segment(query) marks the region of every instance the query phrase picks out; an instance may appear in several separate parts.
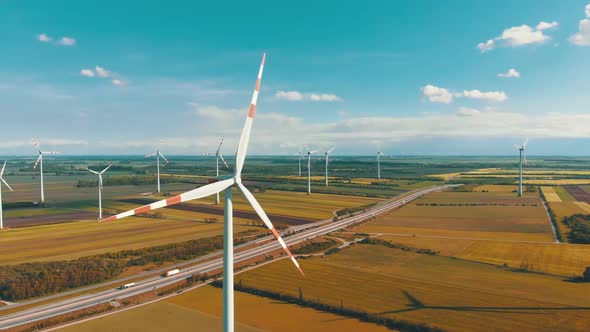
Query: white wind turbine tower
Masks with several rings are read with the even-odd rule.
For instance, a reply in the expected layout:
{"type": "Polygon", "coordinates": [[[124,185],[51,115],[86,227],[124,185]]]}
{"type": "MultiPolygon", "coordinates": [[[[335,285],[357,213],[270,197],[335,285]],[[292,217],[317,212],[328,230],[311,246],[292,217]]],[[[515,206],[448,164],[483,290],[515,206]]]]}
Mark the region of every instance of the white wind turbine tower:
{"type": "Polygon", "coordinates": [[[318,152],[318,150],[311,151],[310,149],[310,145],[306,145],[307,153],[307,161],[308,189],[308,195],[312,194],[311,193],[311,155],[318,152]]]}
{"type": "Polygon", "coordinates": [[[302,159],[304,159],[304,157],[302,155],[301,151],[299,151],[298,154],[298,176],[300,177],[302,176],[301,167],[301,163],[302,159]]]}
{"type": "Polygon", "coordinates": [[[2,183],[9,189],[12,191],[14,191],[12,189],[3,177],[6,165],[6,160],[1,170],[0,171],[0,229],[3,229],[3,218],[2,199],[2,183]]]}
{"type": "MultiPolygon", "coordinates": [[[[222,138],[219,144],[218,148],[215,153],[208,153],[202,154],[207,156],[214,155],[216,156],[216,176],[219,177],[219,161],[220,159],[228,170],[230,169],[227,163],[223,157],[220,151],[221,147],[223,143],[223,138],[222,138]]],[[[219,197],[219,193],[220,192],[216,193],[216,204],[219,205],[220,201],[219,197]]]]}
{"type": "Polygon", "coordinates": [[[156,156],[157,164],[157,192],[159,193],[161,192],[160,181],[160,157],[168,164],[169,162],[163,155],[160,150],[161,144],[162,144],[162,140],[160,140],[156,152],[146,155],[145,158],[156,156]]]}
{"type": "Polygon", "coordinates": [[[86,168],[88,171],[94,174],[98,175],[99,179],[98,187],[99,187],[99,214],[98,220],[102,220],[102,201],[103,181],[102,174],[103,174],[113,165],[110,165],[106,167],[106,168],[99,172],[86,168]]]}
{"type": "Polygon", "coordinates": [[[381,172],[380,163],[380,159],[383,154],[381,151],[378,151],[377,156],[377,167],[378,165],[377,175],[378,179],[381,179],[381,172]]]}
{"type": "Polygon", "coordinates": [[[58,154],[60,152],[53,152],[41,151],[40,147],[40,143],[34,139],[32,139],[35,149],[37,149],[39,156],[35,163],[33,170],[34,168],[35,170],[38,164],[40,167],[40,174],[41,196],[41,203],[45,203],[44,186],[43,164],[43,156],[46,155],[58,154]]]}
{"type": "Polygon", "coordinates": [[[522,184],[523,184],[522,176],[523,170],[523,161],[525,166],[527,163],[526,155],[525,151],[528,143],[528,139],[525,139],[525,140],[521,146],[515,144],[514,146],[518,151],[519,149],[519,181],[518,192],[518,196],[521,197],[523,196],[522,184]]]}
{"type": "Polygon", "coordinates": [[[329,154],[336,148],[334,147],[329,150],[324,152],[325,154],[325,186],[327,187],[329,182],[328,177],[328,172],[329,158],[329,154]]]}
{"type": "Polygon", "coordinates": [[[110,221],[115,220],[167,206],[212,195],[219,192],[224,191],[225,208],[224,215],[224,228],[223,289],[224,310],[223,314],[224,326],[224,331],[233,332],[234,326],[233,265],[233,218],[232,187],[237,186],[242,193],[288,255],[298,270],[303,274],[302,270],[282,238],[272,224],[267,215],[250,191],[242,183],[241,174],[246,156],[249,142],[252,124],[255,113],[265,59],[264,54],[248,114],[241,135],[235,158],[235,167],[233,175],[219,178],[218,181],[167,199],[163,200],[110,217],[103,221],[110,221]]]}

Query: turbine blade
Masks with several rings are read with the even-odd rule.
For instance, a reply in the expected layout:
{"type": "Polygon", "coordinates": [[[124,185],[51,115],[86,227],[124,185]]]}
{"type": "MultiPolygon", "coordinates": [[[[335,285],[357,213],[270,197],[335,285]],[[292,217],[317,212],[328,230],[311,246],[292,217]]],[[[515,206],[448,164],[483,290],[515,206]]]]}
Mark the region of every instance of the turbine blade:
{"type": "Polygon", "coordinates": [[[36,167],[37,167],[39,163],[42,158],[42,154],[40,154],[34,165],[34,169],[36,169],[36,167]]]}
{"type": "Polygon", "coordinates": [[[224,158],[222,154],[220,152],[218,155],[227,169],[231,169],[230,168],[224,158]]]}
{"type": "Polygon", "coordinates": [[[161,152],[158,152],[159,155],[162,159],[163,157],[163,159],[168,165],[169,162],[164,156],[161,152]]]}
{"type": "Polygon", "coordinates": [[[264,52],[262,59],[258,75],[249,110],[241,135],[238,146],[236,154],[235,171],[235,175],[239,177],[243,168],[247,152],[251,131],[252,124],[256,109],[256,105],[260,88],[261,82],[265,61],[266,54],[264,52]]]}
{"type": "Polygon", "coordinates": [[[1,170],[0,171],[0,177],[2,177],[4,173],[7,161],[5,161],[1,170]]]}
{"type": "Polygon", "coordinates": [[[0,177],[0,179],[2,182],[3,183],[11,190],[9,191],[13,191],[13,190],[10,186],[4,179],[0,177]]]}
{"type": "Polygon", "coordinates": [[[527,137],[524,141],[522,146],[525,147],[527,146],[529,140],[527,137]]]}
{"type": "Polygon", "coordinates": [[[240,189],[253,208],[277,240],[288,255],[295,266],[299,271],[303,275],[305,274],[294,257],[288,247],[271,222],[267,215],[250,191],[244,186],[240,183],[237,183],[240,189]]]}
{"type": "Polygon", "coordinates": [[[145,159],[146,158],[152,157],[157,155],[157,153],[151,153],[147,155],[145,155],[145,159]]]}
{"type": "Polygon", "coordinates": [[[180,203],[208,196],[222,191],[235,183],[234,179],[232,178],[226,180],[220,181],[203,186],[176,196],[163,200],[158,201],[150,204],[109,217],[98,222],[108,222],[143,213],[149,211],[180,203]]]}
{"type": "Polygon", "coordinates": [[[112,167],[112,164],[111,164],[108,166],[99,173],[101,174],[105,173],[108,169],[112,167]]]}
{"type": "Polygon", "coordinates": [[[332,152],[336,147],[335,147],[331,148],[331,149],[327,151],[328,154],[332,152]]]}
{"type": "Polygon", "coordinates": [[[314,151],[309,151],[309,154],[313,154],[319,152],[319,150],[312,150],[314,151]]]}
{"type": "Polygon", "coordinates": [[[528,165],[528,161],[527,161],[525,149],[523,149],[523,153],[524,165],[528,165]]]}
{"type": "Polygon", "coordinates": [[[220,152],[221,147],[223,143],[223,139],[224,141],[223,137],[220,142],[217,150],[216,151],[217,154],[221,153],[220,152]]]}
{"type": "Polygon", "coordinates": [[[92,173],[97,175],[101,174],[99,172],[92,170],[88,168],[85,169],[92,173]]]}

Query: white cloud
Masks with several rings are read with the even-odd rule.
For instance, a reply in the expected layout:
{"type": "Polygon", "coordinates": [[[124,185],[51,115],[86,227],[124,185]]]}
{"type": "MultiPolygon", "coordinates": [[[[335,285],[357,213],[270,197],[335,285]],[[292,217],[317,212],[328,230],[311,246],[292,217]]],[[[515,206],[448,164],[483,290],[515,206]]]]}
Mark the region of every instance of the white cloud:
{"type": "Polygon", "coordinates": [[[478,109],[464,107],[460,107],[456,113],[457,116],[464,117],[468,117],[477,115],[481,113],[481,111],[477,110],[478,109]]]}
{"type": "Polygon", "coordinates": [[[342,99],[341,98],[334,94],[310,94],[309,96],[310,100],[315,101],[325,101],[330,102],[339,101],[342,99]]]}
{"type": "Polygon", "coordinates": [[[518,78],[521,76],[519,72],[513,68],[511,68],[505,73],[500,73],[499,72],[498,77],[507,78],[518,78]]]}
{"type": "Polygon", "coordinates": [[[479,90],[475,89],[475,90],[464,90],[461,96],[465,98],[484,100],[494,102],[501,102],[506,101],[507,97],[505,93],[501,91],[483,92],[479,90]]]}
{"type": "Polygon", "coordinates": [[[293,101],[300,101],[304,99],[304,97],[302,93],[297,91],[282,91],[280,90],[276,92],[275,97],[279,99],[293,101]]]}
{"type": "Polygon", "coordinates": [[[580,46],[590,46],[590,3],[585,8],[585,13],[588,18],[580,20],[579,25],[579,31],[575,34],[570,37],[569,40],[572,44],[580,46]]]}
{"type": "Polygon", "coordinates": [[[421,88],[423,94],[429,101],[433,102],[444,103],[448,104],[452,102],[454,97],[461,98],[465,98],[483,100],[495,102],[501,102],[506,101],[507,97],[505,93],[501,91],[483,92],[477,89],[473,90],[465,90],[462,92],[451,92],[447,89],[431,85],[427,85],[421,88]]]}
{"type": "Polygon", "coordinates": [[[433,102],[444,103],[448,104],[452,102],[453,96],[447,89],[434,86],[429,84],[425,86],[421,89],[423,94],[429,101],[433,102]]]}
{"type": "Polygon", "coordinates": [[[53,39],[44,33],[38,35],[38,40],[42,42],[49,42],[53,39]]]}
{"type": "Polygon", "coordinates": [[[542,21],[534,28],[527,25],[523,25],[509,28],[504,30],[501,35],[485,42],[479,43],[477,46],[482,53],[489,51],[497,47],[517,47],[532,44],[541,44],[551,39],[544,31],[558,26],[558,22],[554,21],[549,23],[542,21]]]}
{"type": "Polygon", "coordinates": [[[491,50],[496,47],[495,41],[491,39],[484,43],[483,42],[478,44],[477,46],[480,50],[481,52],[485,52],[491,50]]]}
{"type": "Polygon", "coordinates": [[[318,93],[304,93],[297,91],[284,91],[280,90],[275,93],[275,98],[279,99],[291,101],[301,101],[306,100],[322,102],[333,102],[342,100],[342,98],[334,94],[318,93]]]}
{"type": "Polygon", "coordinates": [[[557,21],[549,22],[541,21],[536,27],[536,29],[540,31],[548,29],[556,28],[559,24],[557,21]]]}
{"type": "Polygon", "coordinates": [[[114,79],[111,81],[113,85],[117,86],[121,86],[126,84],[122,81],[118,79],[114,79]]]}
{"type": "Polygon", "coordinates": [[[103,78],[111,76],[110,75],[110,73],[105,69],[99,66],[96,66],[95,69],[98,76],[103,78]]]}
{"type": "Polygon", "coordinates": [[[94,72],[90,69],[82,69],[80,72],[81,75],[84,76],[89,77],[93,77],[95,76],[94,72]]]}
{"type": "Polygon", "coordinates": [[[75,45],[76,41],[74,38],[68,37],[63,37],[59,40],[58,44],[66,46],[71,46],[75,45]]]}

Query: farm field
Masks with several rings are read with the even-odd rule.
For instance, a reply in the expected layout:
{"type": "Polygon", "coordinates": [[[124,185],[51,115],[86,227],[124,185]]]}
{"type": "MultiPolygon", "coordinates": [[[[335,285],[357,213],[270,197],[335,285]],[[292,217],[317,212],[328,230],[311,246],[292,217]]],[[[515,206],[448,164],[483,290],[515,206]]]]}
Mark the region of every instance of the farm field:
{"type": "Polygon", "coordinates": [[[511,268],[526,269],[530,271],[539,272],[569,277],[581,275],[586,267],[590,265],[590,246],[584,245],[548,243],[534,243],[507,241],[483,240],[418,236],[414,237],[406,236],[382,235],[377,238],[394,243],[400,243],[412,247],[429,249],[439,252],[440,255],[449,256],[492,264],[500,266],[506,264],[511,268]]]}
{"type": "Polygon", "coordinates": [[[544,195],[547,202],[561,202],[561,198],[560,197],[556,192],[553,187],[543,186],[541,189],[544,195]]]}
{"type": "MultiPolygon", "coordinates": [[[[5,264],[13,264],[36,261],[67,260],[92,255],[129,249],[134,249],[209,237],[222,234],[223,230],[223,223],[210,224],[201,222],[172,220],[149,218],[131,218],[111,223],[83,222],[76,222],[12,229],[8,229],[1,232],[0,243],[0,263],[5,264]]],[[[235,225],[235,231],[256,230],[264,233],[264,228],[241,225],[235,225]]]]}
{"type": "MultiPolygon", "coordinates": [[[[65,332],[74,331],[88,332],[111,331],[121,330],[134,332],[169,331],[218,331],[222,329],[222,298],[221,289],[210,286],[204,286],[167,299],[129,310],[68,327],[60,330],[65,332]]],[[[329,332],[352,331],[383,332],[392,330],[373,324],[363,323],[354,319],[347,319],[336,315],[244,293],[236,292],[235,297],[236,331],[250,332],[259,331],[324,331],[329,332]]]]}
{"type": "Polygon", "coordinates": [[[527,193],[522,199],[513,195],[500,192],[440,192],[427,195],[395,211],[379,217],[373,221],[359,227],[354,231],[368,233],[400,234],[430,235],[456,237],[494,239],[516,239],[525,241],[552,241],[553,237],[550,224],[541,200],[537,193],[527,193]]]}
{"type": "Polygon", "coordinates": [[[565,282],[562,277],[528,273],[518,273],[490,265],[445,257],[421,254],[375,245],[358,244],[333,255],[302,260],[302,267],[306,273],[305,277],[298,276],[288,261],[282,260],[238,275],[235,280],[246,286],[298,296],[300,287],[307,298],[381,315],[420,323],[424,322],[453,331],[484,331],[507,330],[530,331],[553,331],[557,330],[584,331],[590,322],[590,300],[587,296],[587,285],[565,282]]]}

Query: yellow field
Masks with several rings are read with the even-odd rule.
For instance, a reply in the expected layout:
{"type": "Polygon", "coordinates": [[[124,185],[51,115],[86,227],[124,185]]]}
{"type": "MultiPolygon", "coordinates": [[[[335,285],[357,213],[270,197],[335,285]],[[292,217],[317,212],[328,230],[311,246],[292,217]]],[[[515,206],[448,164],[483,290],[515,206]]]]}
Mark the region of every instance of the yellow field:
{"type": "Polygon", "coordinates": [[[579,207],[579,208],[583,210],[585,214],[586,214],[590,213],[590,204],[589,204],[585,202],[575,202],[573,203],[579,207]]]}
{"type": "Polygon", "coordinates": [[[561,201],[569,202],[572,201],[576,201],[576,200],[565,188],[560,186],[557,186],[553,188],[556,193],[560,197],[561,201]]]}
{"type": "MultiPolygon", "coordinates": [[[[268,214],[275,214],[320,220],[334,217],[333,212],[345,208],[356,207],[370,204],[382,201],[384,199],[339,195],[313,193],[310,197],[307,193],[283,191],[268,190],[263,193],[255,193],[256,198],[268,214]]],[[[240,210],[252,210],[252,208],[242,195],[236,191],[234,194],[234,208],[240,210]]],[[[196,200],[187,203],[189,204],[204,205],[212,205],[211,200],[196,200]]]]}
{"type": "Polygon", "coordinates": [[[553,187],[542,186],[541,189],[544,195],[547,202],[561,202],[561,199],[556,192],[555,192],[553,187]]]}
{"type": "MultiPolygon", "coordinates": [[[[223,231],[223,223],[207,224],[200,222],[182,221],[148,218],[131,218],[111,223],[77,222],[3,230],[0,237],[0,264],[15,264],[24,262],[72,259],[101,253],[140,248],[220,235],[223,231]]],[[[262,228],[236,225],[235,231],[240,232],[249,229],[264,231],[262,228]]]]}
{"type": "MultiPolygon", "coordinates": [[[[40,261],[70,259],[91,255],[128,249],[140,248],[213,236],[222,234],[223,216],[171,209],[159,209],[164,219],[133,217],[113,222],[99,224],[95,222],[83,221],[59,224],[10,229],[0,231],[0,264],[13,264],[32,261],[40,261]],[[215,218],[219,222],[211,224],[203,223],[204,218],[215,218]]],[[[318,220],[332,217],[335,210],[369,204],[381,201],[381,199],[323,194],[314,194],[310,197],[303,193],[275,191],[254,194],[267,213],[293,216],[318,220]]],[[[248,226],[248,219],[234,218],[236,232],[252,229],[267,233],[266,228],[248,226]]],[[[138,205],[109,200],[108,210],[124,211],[137,207],[138,205]]],[[[236,193],[234,201],[234,209],[252,210],[249,205],[242,196],[236,193]]],[[[197,200],[189,204],[213,205],[211,200],[197,200]]]]}
{"type": "Polygon", "coordinates": [[[511,193],[517,190],[518,190],[518,186],[508,185],[481,185],[474,188],[473,191],[477,192],[481,192],[485,191],[488,192],[507,193],[511,193]]]}
{"type": "Polygon", "coordinates": [[[414,237],[387,235],[383,235],[378,238],[395,243],[400,243],[417,248],[425,248],[437,251],[442,255],[449,256],[498,265],[506,264],[513,268],[526,268],[531,271],[547,273],[569,277],[582,274],[586,266],[590,266],[590,246],[569,244],[513,242],[509,241],[480,240],[418,236],[414,237]]]}
{"type": "Polygon", "coordinates": [[[523,179],[523,183],[525,184],[536,185],[575,185],[590,184],[590,179],[558,179],[546,180],[538,179],[531,180],[527,179],[523,179]]]}
{"type": "MultiPolygon", "coordinates": [[[[161,301],[73,326],[61,330],[66,331],[98,332],[111,331],[151,332],[160,331],[220,331],[222,327],[221,315],[222,311],[222,300],[221,289],[208,286],[204,286],[195,290],[161,301]]],[[[284,331],[288,332],[311,331],[333,332],[350,331],[385,332],[390,330],[380,326],[351,319],[298,306],[243,293],[235,292],[236,331],[250,332],[257,331],[284,331]]]]}
{"type": "Polygon", "coordinates": [[[246,286],[275,291],[296,296],[301,288],[305,297],[334,305],[339,305],[389,317],[436,325],[451,331],[556,331],[560,330],[585,331],[590,323],[590,299],[587,295],[587,285],[564,282],[563,278],[537,274],[512,272],[490,265],[437,256],[423,255],[380,246],[356,245],[337,254],[321,258],[313,258],[300,261],[306,277],[297,276],[289,261],[284,260],[238,275],[236,280],[246,286]]]}
{"type": "Polygon", "coordinates": [[[522,239],[538,238],[539,233],[545,238],[551,238],[551,227],[547,216],[540,199],[535,192],[520,199],[511,194],[499,193],[450,192],[440,192],[427,195],[397,210],[379,217],[375,220],[358,228],[358,232],[379,233],[398,233],[400,227],[408,228],[405,234],[427,234],[415,231],[425,229],[435,229],[444,230],[443,234],[450,231],[465,231],[474,232],[474,234],[465,234],[466,237],[478,237],[480,232],[513,233],[523,233],[522,239]],[[387,227],[396,227],[396,230],[387,230],[387,227]]]}

